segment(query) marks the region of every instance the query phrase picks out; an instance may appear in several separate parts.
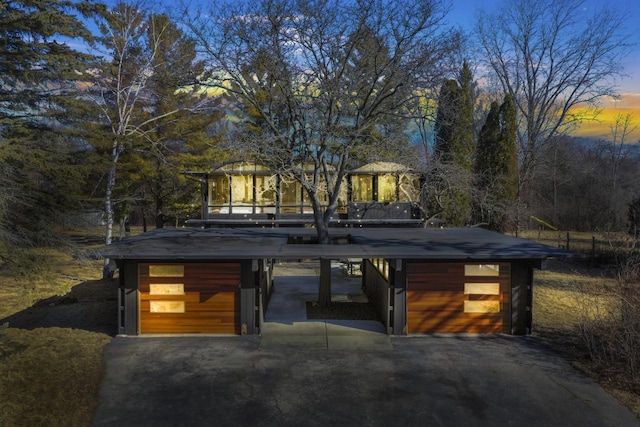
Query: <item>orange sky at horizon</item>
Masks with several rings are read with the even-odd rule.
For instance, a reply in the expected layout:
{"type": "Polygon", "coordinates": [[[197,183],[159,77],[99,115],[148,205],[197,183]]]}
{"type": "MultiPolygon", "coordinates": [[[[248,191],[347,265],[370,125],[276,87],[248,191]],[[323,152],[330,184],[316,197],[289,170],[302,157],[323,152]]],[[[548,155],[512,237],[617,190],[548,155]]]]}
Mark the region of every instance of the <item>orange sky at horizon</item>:
{"type": "MultiPolygon", "coordinates": [[[[572,136],[587,137],[607,140],[611,140],[611,127],[620,115],[625,116],[628,114],[632,114],[632,123],[636,127],[635,131],[628,135],[625,142],[629,144],[640,143],[640,93],[622,93],[619,100],[610,99],[601,103],[601,110],[595,121],[585,121],[571,134],[572,136]]],[[[582,111],[578,107],[576,111],[582,111]]]]}

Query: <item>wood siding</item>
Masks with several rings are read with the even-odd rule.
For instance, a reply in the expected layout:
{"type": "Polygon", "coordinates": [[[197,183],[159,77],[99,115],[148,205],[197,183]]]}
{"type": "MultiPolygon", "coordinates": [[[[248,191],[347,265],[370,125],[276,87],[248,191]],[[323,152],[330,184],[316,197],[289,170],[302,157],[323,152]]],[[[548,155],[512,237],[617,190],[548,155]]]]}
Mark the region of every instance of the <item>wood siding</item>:
{"type": "Polygon", "coordinates": [[[149,265],[157,265],[158,263],[147,263],[139,265],[140,329],[140,333],[201,333],[224,334],[240,334],[240,295],[241,267],[240,263],[184,263],[184,277],[180,278],[172,277],[149,277],[149,265]],[[150,313],[150,301],[185,301],[185,313],[150,313]],[[150,295],[150,283],[157,284],[168,283],[184,283],[184,295],[150,295]]]}
{"type": "MultiPolygon", "coordinates": [[[[407,263],[407,320],[409,333],[510,333],[510,263],[499,263],[500,272],[498,277],[475,276],[465,276],[464,271],[465,263],[407,263]],[[499,295],[464,295],[465,283],[497,283],[501,286],[499,295]],[[464,313],[465,301],[499,301],[499,313],[464,313]]],[[[479,264],[471,262],[466,264],[479,264]]]]}

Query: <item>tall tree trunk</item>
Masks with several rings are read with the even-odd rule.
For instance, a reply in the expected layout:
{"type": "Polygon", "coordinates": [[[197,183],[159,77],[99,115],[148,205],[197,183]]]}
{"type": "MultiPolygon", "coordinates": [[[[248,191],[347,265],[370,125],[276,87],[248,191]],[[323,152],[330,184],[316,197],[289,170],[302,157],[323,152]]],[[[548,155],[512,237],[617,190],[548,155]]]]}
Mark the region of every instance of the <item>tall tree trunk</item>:
{"type": "MultiPolygon", "coordinates": [[[[119,159],[122,149],[117,139],[114,139],[112,147],[112,159],[111,166],[108,173],[105,194],[105,217],[106,222],[105,245],[112,244],[114,219],[113,200],[113,191],[115,187],[116,179],[116,166],[119,159]]],[[[104,259],[103,274],[104,279],[113,277],[115,269],[109,257],[104,259]]]]}
{"type": "MultiPolygon", "coordinates": [[[[105,244],[106,245],[112,244],[114,216],[112,198],[113,194],[113,190],[115,186],[116,165],[114,161],[108,173],[105,195],[105,219],[106,223],[105,244]]],[[[109,258],[104,258],[103,275],[104,279],[113,277],[114,272],[109,258]]]]}
{"type": "Polygon", "coordinates": [[[165,218],[164,220],[163,207],[163,201],[161,197],[156,196],[155,222],[155,225],[156,229],[162,229],[164,226],[165,218]]]}

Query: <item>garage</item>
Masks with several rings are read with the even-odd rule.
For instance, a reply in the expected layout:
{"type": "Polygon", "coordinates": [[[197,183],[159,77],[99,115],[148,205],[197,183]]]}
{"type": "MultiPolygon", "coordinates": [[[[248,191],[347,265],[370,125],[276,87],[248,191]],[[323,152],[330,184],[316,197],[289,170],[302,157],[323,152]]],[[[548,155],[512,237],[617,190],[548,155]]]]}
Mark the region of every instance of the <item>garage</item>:
{"type": "Polygon", "coordinates": [[[456,262],[434,263],[421,263],[413,262],[407,264],[407,324],[409,333],[510,333],[511,293],[510,263],[464,263],[456,262]]]}
{"type": "Polygon", "coordinates": [[[139,311],[140,333],[193,333],[240,334],[240,297],[241,263],[218,262],[216,263],[141,263],[138,268],[139,280],[139,311]]]}

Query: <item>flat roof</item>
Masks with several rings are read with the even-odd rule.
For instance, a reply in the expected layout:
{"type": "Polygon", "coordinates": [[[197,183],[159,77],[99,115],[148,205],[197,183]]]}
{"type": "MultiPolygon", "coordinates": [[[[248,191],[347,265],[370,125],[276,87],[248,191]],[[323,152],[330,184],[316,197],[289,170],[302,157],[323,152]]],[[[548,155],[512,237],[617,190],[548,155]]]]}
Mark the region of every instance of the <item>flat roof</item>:
{"type": "Polygon", "coordinates": [[[580,257],[576,253],[478,228],[329,228],[330,236],[348,243],[324,245],[305,243],[289,243],[290,237],[299,237],[303,242],[316,236],[316,229],[302,227],[256,228],[206,228],[158,229],[119,241],[104,247],[99,251],[103,256],[111,259],[160,260],[198,260],[287,259],[311,259],[328,258],[335,259],[358,258],[414,259],[429,260],[540,260],[555,258],[580,257]]]}

